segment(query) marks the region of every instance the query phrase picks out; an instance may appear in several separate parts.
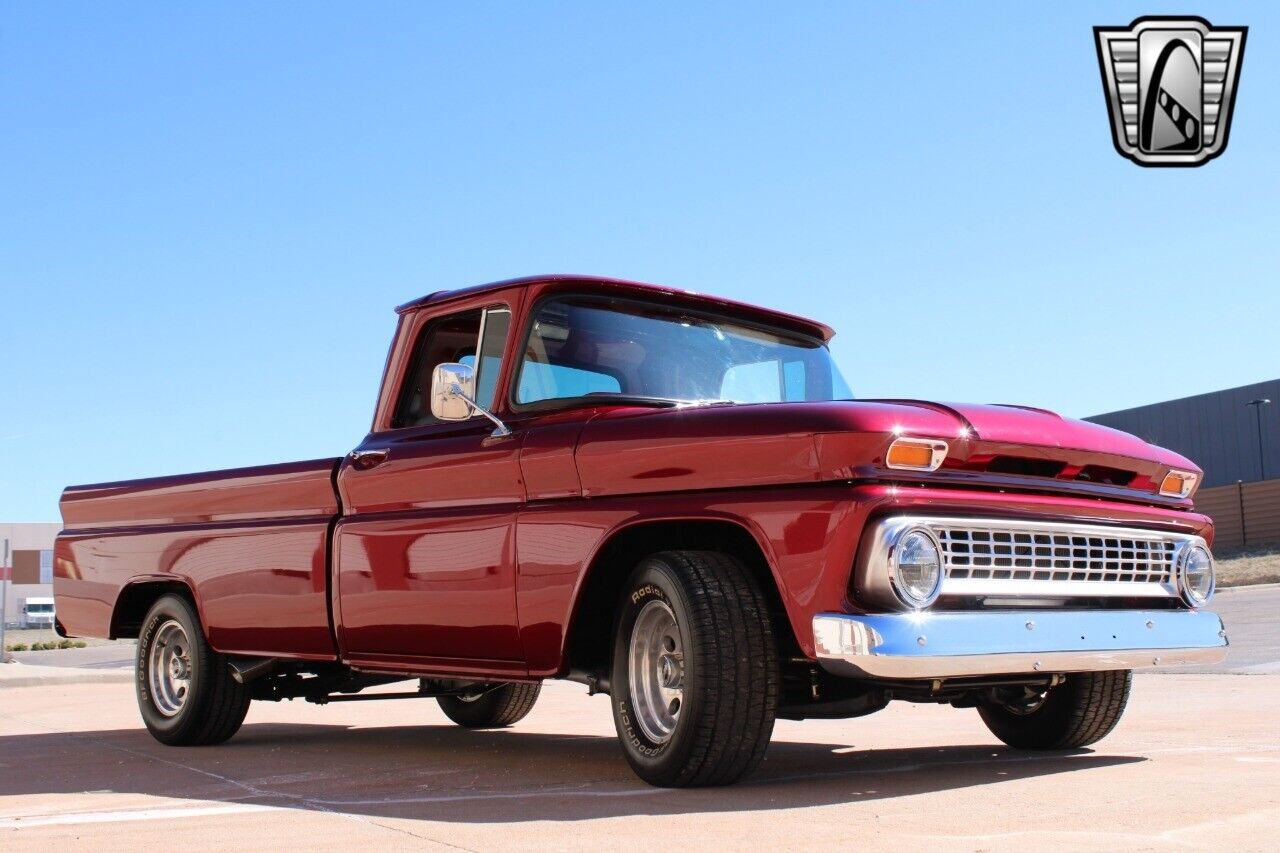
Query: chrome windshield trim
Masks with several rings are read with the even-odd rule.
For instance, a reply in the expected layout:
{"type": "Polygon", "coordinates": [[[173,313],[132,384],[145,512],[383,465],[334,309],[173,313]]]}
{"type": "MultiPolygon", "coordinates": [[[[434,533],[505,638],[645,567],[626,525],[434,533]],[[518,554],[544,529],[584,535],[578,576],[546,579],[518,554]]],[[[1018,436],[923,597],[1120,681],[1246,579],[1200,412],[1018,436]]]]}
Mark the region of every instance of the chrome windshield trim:
{"type": "Polygon", "coordinates": [[[1208,611],[1126,610],[1083,611],[1035,610],[1010,612],[980,611],[860,615],[825,613],[815,616],[812,622],[817,659],[824,669],[841,676],[895,679],[927,679],[1034,673],[1066,673],[1215,663],[1225,659],[1228,643],[1220,617],[1208,611]]]}

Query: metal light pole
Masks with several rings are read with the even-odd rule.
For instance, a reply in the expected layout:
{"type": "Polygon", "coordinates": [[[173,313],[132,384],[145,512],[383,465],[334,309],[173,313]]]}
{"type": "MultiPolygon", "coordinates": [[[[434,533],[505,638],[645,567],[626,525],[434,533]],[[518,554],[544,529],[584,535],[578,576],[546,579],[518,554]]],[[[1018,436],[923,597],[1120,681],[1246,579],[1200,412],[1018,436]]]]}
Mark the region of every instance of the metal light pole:
{"type": "Polygon", "coordinates": [[[0,561],[0,664],[8,660],[5,643],[5,625],[6,621],[7,589],[9,582],[9,541],[6,537],[3,541],[3,557],[0,561]]]}
{"type": "Polygon", "coordinates": [[[1255,411],[1261,480],[1266,480],[1265,467],[1265,457],[1263,445],[1262,416],[1262,407],[1271,403],[1270,399],[1261,398],[1250,401],[1246,405],[1254,407],[1255,411]]]}

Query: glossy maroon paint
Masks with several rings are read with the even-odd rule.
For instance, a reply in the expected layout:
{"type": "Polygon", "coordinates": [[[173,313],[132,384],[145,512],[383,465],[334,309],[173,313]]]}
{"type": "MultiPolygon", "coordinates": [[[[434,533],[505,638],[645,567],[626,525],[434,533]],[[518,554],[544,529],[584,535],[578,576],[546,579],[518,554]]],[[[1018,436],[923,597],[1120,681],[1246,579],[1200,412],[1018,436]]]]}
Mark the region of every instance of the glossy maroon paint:
{"type": "Polygon", "coordinates": [[[674,302],[767,323],[826,340],[832,332],[820,323],[686,292],[613,280],[551,275],[438,294],[402,306],[370,432],[356,451],[378,451],[377,465],[336,459],[67,489],[61,505],[67,528],[56,545],[55,580],[59,619],[71,635],[108,636],[120,591],[133,583],[173,580],[191,589],[214,648],[230,653],[344,661],[358,668],[410,673],[530,679],[565,674],[565,645],[590,571],[627,571],[595,560],[612,537],[638,524],[693,520],[735,525],[760,546],[803,652],[812,656],[811,616],[820,611],[858,609],[846,590],[862,529],[877,514],[901,510],[1084,520],[1176,528],[1212,537],[1212,524],[1186,501],[1159,497],[1155,486],[1169,469],[1198,470],[1187,459],[1123,433],[1026,407],[962,405],[903,400],[695,407],[663,410],[610,404],[517,410],[507,402],[529,308],[550,293],[590,292],[674,302]],[[495,409],[514,434],[496,439],[484,420],[392,430],[391,415],[417,336],[428,321],[456,312],[496,306],[514,312],[495,409]],[[951,448],[945,465],[933,474],[906,474],[883,467],[887,447],[899,434],[945,439],[951,448]],[[1052,462],[1052,477],[997,466],[1000,459],[1052,462]],[[1096,467],[1124,473],[1124,486],[1085,477],[1096,467]]]}
{"type": "Polygon", "coordinates": [[[338,478],[347,515],[337,527],[337,581],[334,603],[343,655],[353,663],[365,665],[412,663],[424,659],[444,662],[473,659],[498,668],[523,668],[513,591],[516,573],[515,534],[516,511],[525,497],[519,463],[520,433],[502,439],[489,436],[492,429],[472,421],[414,429],[412,437],[390,441],[388,461],[365,471],[346,463],[338,478]]]}
{"type": "Polygon", "coordinates": [[[1119,505],[1088,498],[937,488],[915,485],[825,483],[802,489],[732,490],[604,498],[570,505],[548,504],[522,510],[518,527],[520,620],[531,674],[549,676],[559,672],[565,635],[584,576],[581,566],[588,565],[611,535],[629,525],[678,518],[722,521],[740,526],[755,539],[769,563],[797,641],[806,655],[814,655],[810,618],[818,612],[858,611],[857,603],[848,599],[847,586],[860,534],[869,518],[897,510],[1119,523],[1196,532],[1211,539],[1212,527],[1208,517],[1180,510],[1138,505],[1119,505]]]}
{"type": "Polygon", "coordinates": [[[179,581],[192,591],[213,646],[221,649],[313,659],[331,659],[335,656],[326,604],[329,527],[338,510],[333,484],[337,458],[209,473],[68,488],[60,501],[66,528],[55,544],[55,588],[59,620],[72,635],[110,637],[112,614],[120,591],[131,584],[159,580],[179,581]]]}

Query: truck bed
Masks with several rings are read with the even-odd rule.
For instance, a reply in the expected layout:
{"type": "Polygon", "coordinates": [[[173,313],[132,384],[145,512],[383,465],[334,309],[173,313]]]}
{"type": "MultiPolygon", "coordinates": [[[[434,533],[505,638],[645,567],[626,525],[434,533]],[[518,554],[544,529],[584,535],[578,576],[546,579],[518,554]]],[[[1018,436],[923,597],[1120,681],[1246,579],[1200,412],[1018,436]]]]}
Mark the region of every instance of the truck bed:
{"type": "Polygon", "coordinates": [[[71,487],[64,491],[60,504],[65,526],[55,546],[55,582],[58,595],[58,620],[67,636],[116,637],[121,626],[110,624],[116,601],[135,583],[164,580],[182,584],[193,592],[212,646],[219,652],[333,660],[336,656],[328,614],[328,570],[331,527],[340,510],[334,479],[341,459],[333,458],[194,474],[71,487]]]}

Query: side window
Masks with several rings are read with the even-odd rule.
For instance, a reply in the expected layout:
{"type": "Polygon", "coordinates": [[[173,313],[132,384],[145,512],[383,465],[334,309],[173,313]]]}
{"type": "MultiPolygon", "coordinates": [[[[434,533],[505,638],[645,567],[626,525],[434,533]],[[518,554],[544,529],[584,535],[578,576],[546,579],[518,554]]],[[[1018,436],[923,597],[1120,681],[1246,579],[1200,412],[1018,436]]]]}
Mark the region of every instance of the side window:
{"type": "Polygon", "coordinates": [[[510,324],[510,311],[504,308],[472,311],[435,320],[424,328],[416,344],[392,419],[392,428],[412,427],[439,422],[430,413],[430,388],[433,371],[439,364],[453,362],[468,364],[476,369],[476,401],[485,407],[491,406],[497,381],[501,373],[501,359],[510,324]]]}
{"type": "Polygon", "coordinates": [[[541,311],[533,323],[521,364],[515,397],[517,403],[524,404],[545,400],[575,398],[594,393],[619,393],[623,387],[618,377],[603,371],[601,345],[585,330],[571,330],[568,318],[560,314],[554,305],[541,311]]]}
{"type": "Polygon", "coordinates": [[[806,384],[806,367],[804,361],[794,360],[780,363],[776,360],[733,365],[724,373],[719,398],[742,403],[762,403],[803,401],[808,399],[806,384]]]}
{"type": "Polygon", "coordinates": [[[551,399],[575,398],[594,393],[619,393],[621,389],[618,380],[613,376],[588,370],[527,360],[522,369],[517,394],[517,402],[522,403],[551,399]]]}
{"type": "Polygon", "coordinates": [[[760,403],[779,402],[782,398],[781,377],[777,360],[759,362],[735,365],[729,368],[724,374],[719,395],[720,399],[743,403],[760,403]]]}
{"type": "Polygon", "coordinates": [[[783,367],[783,400],[787,402],[802,402],[809,399],[807,385],[807,373],[805,361],[796,360],[784,362],[783,367]]]}

